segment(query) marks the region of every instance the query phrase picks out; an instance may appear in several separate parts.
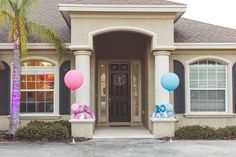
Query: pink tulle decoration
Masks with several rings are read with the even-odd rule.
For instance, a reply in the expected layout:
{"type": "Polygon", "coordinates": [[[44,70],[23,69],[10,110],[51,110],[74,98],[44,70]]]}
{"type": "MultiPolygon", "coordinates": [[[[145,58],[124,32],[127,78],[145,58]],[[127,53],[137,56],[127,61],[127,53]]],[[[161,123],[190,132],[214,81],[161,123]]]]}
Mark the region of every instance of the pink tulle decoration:
{"type": "Polygon", "coordinates": [[[79,112],[79,105],[75,103],[76,104],[72,104],[71,109],[71,110],[74,114],[78,112],[79,112]]]}
{"type": "Polygon", "coordinates": [[[74,118],[82,120],[87,119],[95,119],[95,117],[94,113],[91,112],[88,105],[84,105],[82,106],[77,104],[73,104],[72,107],[73,107],[72,111],[74,115],[74,118]]]}

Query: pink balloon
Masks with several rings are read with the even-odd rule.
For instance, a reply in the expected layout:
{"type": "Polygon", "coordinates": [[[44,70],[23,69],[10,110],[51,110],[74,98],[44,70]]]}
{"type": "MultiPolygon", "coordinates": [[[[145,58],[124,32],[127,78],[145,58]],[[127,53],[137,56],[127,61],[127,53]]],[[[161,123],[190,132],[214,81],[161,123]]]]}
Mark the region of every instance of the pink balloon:
{"type": "Polygon", "coordinates": [[[72,104],[71,109],[72,112],[75,113],[79,111],[79,105],[75,103],[76,104],[72,104]]]}
{"type": "Polygon", "coordinates": [[[64,78],[64,81],[67,87],[73,91],[78,90],[76,89],[80,88],[83,83],[84,79],[82,73],[78,70],[69,70],[71,71],[67,72],[64,78]]]}

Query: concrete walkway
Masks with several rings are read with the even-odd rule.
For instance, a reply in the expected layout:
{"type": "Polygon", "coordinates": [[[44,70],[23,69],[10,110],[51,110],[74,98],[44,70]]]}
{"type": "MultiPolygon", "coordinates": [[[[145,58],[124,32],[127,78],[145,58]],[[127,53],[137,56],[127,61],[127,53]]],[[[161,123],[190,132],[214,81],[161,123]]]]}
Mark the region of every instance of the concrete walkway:
{"type": "Polygon", "coordinates": [[[161,141],[153,139],[97,139],[91,141],[76,143],[75,145],[54,143],[0,143],[0,157],[191,157],[236,157],[236,141],[173,141],[172,143],[167,141],[161,141]]]}
{"type": "Polygon", "coordinates": [[[92,138],[97,139],[107,139],[124,138],[153,138],[153,135],[147,130],[142,126],[137,126],[133,127],[97,127],[95,130],[94,137],[92,138]]]}

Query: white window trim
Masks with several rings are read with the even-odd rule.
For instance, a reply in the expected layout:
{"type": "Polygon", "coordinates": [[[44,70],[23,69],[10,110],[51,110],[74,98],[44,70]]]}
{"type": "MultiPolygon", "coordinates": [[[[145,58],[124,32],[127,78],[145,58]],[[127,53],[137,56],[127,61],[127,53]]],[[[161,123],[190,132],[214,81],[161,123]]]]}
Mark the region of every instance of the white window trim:
{"type": "Polygon", "coordinates": [[[20,113],[20,117],[26,117],[30,116],[34,117],[33,116],[37,117],[44,116],[58,116],[59,114],[59,65],[57,61],[51,59],[46,57],[36,56],[29,56],[31,57],[27,57],[21,60],[21,63],[24,62],[32,60],[41,60],[55,64],[55,68],[54,83],[54,105],[53,103],[54,111],[51,113],[22,113],[18,112],[20,113]]]}
{"type": "Polygon", "coordinates": [[[217,116],[217,115],[221,116],[231,114],[233,114],[233,110],[232,93],[232,64],[230,61],[220,57],[216,56],[199,56],[201,57],[196,57],[185,62],[185,79],[186,77],[185,85],[185,89],[186,93],[185,100],[186,104],[185,105],[186,112],[185,115],[190,117],[192,116],[196,117],[207,116],[217,116]],[[225,106],[225,112],[191,112],[191,108],[190,91],[190,64],[196,62],[200,60],[214,60],[219,62],[223,62],[226,66],[226,84],[225,101],[226,105],[225,106]]]}

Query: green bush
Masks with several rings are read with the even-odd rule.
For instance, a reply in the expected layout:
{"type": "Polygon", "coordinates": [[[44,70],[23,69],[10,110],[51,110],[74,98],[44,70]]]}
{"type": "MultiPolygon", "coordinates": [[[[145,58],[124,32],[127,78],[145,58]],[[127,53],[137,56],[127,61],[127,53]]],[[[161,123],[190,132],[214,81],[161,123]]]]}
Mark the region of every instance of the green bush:
{"type": "Polygon", "coordinates": [[[192,126],[185,126],[180,128],[175,132],[175,136],[176,138],[185,139],[211,139],[216,138],[216,129],[211,127],[206,126],[194,125],[192,126]]]}
{"type": "Polygon", "coordinates": [[[42,139],[51,140],[59,140],[67,138],[70,136],[70,128],[67,127],[71,126],[65,121],[46,122],[40,121],[32,121],[26,126],[22,128],[19,128],[16,133],[16,137],[21,138],[19,139],[37,140],[44,140],[42,139]]]}
{"type": "Polygon", "coordinates": [[[216,131],[217,137],[220,139],[235,139],[236,137],[236,126],[227,126],[223,128],[218,128],[216,131]]]}
{"type": "Polygon", "coordinates": [[[71,134],[71,123],[69,121],[63,120],[59,120],[61,121],[54,121],[54,124],[59,124],[67,128],[70,136],[71,134]]]}
{"type": "Polygon", "coordinates": [[[37,126],[41,127],[47,125],[53,125],[58,124],[63,126],[67,128],[70,136],[71,132],[71,123],[68,121],[64,120],[61,120],[59,121],[48,122],[44,121],[32,121],[26,125],[29,126],[37,126]]]}
{"type": "Polygon", "coordinates": [[[178,129],[175,133],[175,137],[178,139],[236,139],[236,126],[227,126],[223,128],[219,128],[217,129],[210,127],[206,126],[195,125],[191,126],[185,126],[178,129]]]}

